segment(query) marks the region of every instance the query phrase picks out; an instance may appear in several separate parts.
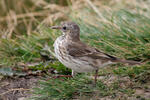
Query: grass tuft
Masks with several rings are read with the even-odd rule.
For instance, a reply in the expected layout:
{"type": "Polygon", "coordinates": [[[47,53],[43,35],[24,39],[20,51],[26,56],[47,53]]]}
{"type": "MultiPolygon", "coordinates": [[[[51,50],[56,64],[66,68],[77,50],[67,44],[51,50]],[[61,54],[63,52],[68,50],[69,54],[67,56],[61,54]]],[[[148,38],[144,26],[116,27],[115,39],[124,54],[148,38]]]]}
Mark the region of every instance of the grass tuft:
{"type": "Polygon", "coordinates": [[[107,96],[109,93],[109,88],[104,84],[100,81],[98,81],[98,83],[96,87],[92,84],[91,85],[92,81],[88,79],[90,78],[85,77],[85,75],[77,75],[77,76],[71,79],[63,78],[55,79],[51,79],[44,81],[45,80],[41,81],[40,82],[40,88],[36,88],[34,89],[35,91],[35,95],[34,100],[38,100],[45,99],[50,100],[54,99],[57,100],[64,99],[62,100],[71,99],[76,99],[77,97],[75,96],[79,96],[78,97],[79,98],[83,98],[85,96],[89,97],[94,95],[107,96]],[[41,94],[37,96],[36,96],[37,94],[41,94]]]}

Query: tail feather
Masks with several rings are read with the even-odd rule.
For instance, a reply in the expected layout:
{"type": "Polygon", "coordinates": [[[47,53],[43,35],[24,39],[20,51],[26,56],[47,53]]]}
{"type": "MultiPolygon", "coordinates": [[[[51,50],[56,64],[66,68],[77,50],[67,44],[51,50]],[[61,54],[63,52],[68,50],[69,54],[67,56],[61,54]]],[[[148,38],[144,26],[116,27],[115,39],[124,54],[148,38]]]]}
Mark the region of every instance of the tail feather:
{"type": "Polygon", "coordinates": [[[128,60],[118,59],[117,61],[119,62],[126,63],[130,65],[140,65],[141,63],[136,61],[128,60]]]}
{"type": "Polygon", "coordinates": [[[130,65],[140,65],[141,63],[136,61],[128,60],[120,59],[118,58],[105,53],[103,53],[109,57],[109,60],[110,58],[112,62],[117,62],[126,63],[130,65]]]}

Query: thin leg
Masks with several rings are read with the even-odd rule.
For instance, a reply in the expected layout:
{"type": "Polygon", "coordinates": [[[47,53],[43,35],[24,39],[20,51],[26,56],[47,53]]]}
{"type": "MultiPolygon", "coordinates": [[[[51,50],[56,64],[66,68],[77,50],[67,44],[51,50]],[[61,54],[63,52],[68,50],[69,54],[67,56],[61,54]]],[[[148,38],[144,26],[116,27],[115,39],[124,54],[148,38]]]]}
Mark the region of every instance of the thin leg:
{"type": "Polygon", "coordinates": [[[98,68],[95,72],[95,85],[96,85],[98,73],[98,68]]]}
{"type": "Polygon", "coordinates": [[[73,78],[76,74],[76,73],[73,69],[72,71],[72,76],[73,78]]]}

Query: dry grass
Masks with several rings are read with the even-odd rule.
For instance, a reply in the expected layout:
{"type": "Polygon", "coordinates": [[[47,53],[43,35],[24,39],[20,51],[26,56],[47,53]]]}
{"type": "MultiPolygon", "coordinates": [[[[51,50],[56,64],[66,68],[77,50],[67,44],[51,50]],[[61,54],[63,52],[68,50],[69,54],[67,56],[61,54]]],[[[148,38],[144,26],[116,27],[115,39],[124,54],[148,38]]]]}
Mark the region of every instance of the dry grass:
{"type": "MultiPolygon", "coordinates": [[[[116,10],[124,8],[132,10],[134,12],[138,11],[139,8],[139,12],[142,14],[149,9],[149,7],[146,3],[141,0],[139,0],[137,3],[137,0],[131,0],[133,1],[125,0],[121,1],[117,0],[103,1],[105,0],[100,1],[100,2],[96,0],[91,2],[91,0],[71,0],[73,1],[62,0],[56,1],[58,0],[48,0],[50,1],[42,0],[37,0],[39,1],[33,0],[7,0],[1,0],[0,3],[0,7],[1,11],[0,16],[0,36],[4,38],[10,38],[16,35],[30,35],[36,29],[40,22],[41,23],[46,25],[50,25],[54,24],[55,21],[61,20],[68,19],[68,15],[67,17],[66,13],[72,13],[72,11],[76,12],[75,16],[77,17],[81,17],[83,15],[79,15],[82,11],[85,6],[90,8],[91,7],[99,17],[99,20],[104,21],[109,23],[104,15],[102,15],[102,12],[106,11],[108,13],[113,11],[116,10]],[[67,2],[71,2],[68,4],[71,4],[71,9],[68,7],[67,2]],[[143,10],[143,11],[141,10],[142,8],[143,10]],[[111,9],[110,7],[111,5],[111,9]]],[[[93,25],[92,21],[89,22],[93,25]]],[[[148,2],[149,4],[149,1],[145,1],[148,2]]],[[[89,20],[90,19],[86,20],[89,21],[89,20]]]]}
{"type": "Polygon", "coordinates": [[[5,38],[3,37],[11,38],[16,35],[31,35],[34,30],[35,30],[39,23],[43,23],[47,25],[51,25],[54,24],[55,21],[59,19],[64,19],[65,17],[63,9],[65,9],[65,6],[67,1],[65,0],[62,3],[62,0],[61,0],[57,2],[57,0],[50,1],[42,0],[5,0],[1,0],[0,3],[0,7],[1,11],[0,16],[0,27],[1,33],[0,31],[1,37],[5,38]]]}

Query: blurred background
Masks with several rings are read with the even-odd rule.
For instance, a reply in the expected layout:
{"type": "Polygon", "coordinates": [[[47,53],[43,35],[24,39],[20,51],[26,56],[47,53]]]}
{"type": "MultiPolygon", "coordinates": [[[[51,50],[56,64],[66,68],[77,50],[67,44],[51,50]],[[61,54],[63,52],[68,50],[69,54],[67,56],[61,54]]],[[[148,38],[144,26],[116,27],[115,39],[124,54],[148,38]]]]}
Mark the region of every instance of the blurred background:
{"type": "MultiPolygon", "coordinates": [[[[86,20],[87,18],[90,14],[88,14],[86,17],[85,13],[90,13],[95,14],[99,17],[99,20],[103,20],[106,21],[105,14],[108,13],[110,17],[112,14],[115,10],[125,9],[128,10],[132,12],[137,12],[141,14],[145,13],[143,12],[148,12],[149,6],[149,1],[147,0],[131,0],[133,1],[125,0],[90,0],[92,1],[86,0],[20,0],[22,1],[16,0],[1,0],[0,3],[0,7],[1,11],[0,16],[0,22],[1,36],[4,37],[8,37],[10,38],[16,35],[29,35],[38,27],[39,23],[41,23],[45,25],[53,25],[57,20],[57,22],[67,20],[69,20],[71,16],[73,17],[85,17],[86,20]],[[82,12],[84,12],[83,16],[81,16],[82,12]]],[[[90,20],[94,20],[93,18],[89,18],[90,20]]]]}
{"type": "MultiPolygon", "coordinates": [[[[50,26],[54,25],[58,25],[61,21],[74,21],[80,26],[81,30],[81,40],[87,43],[92,46],[97,48],[109,54],[125,59],[138,61],[143,63],[143,65],[136,67],[121,67],[125,65],[118,64],[113,67],[106,69],[100,71],[102,75],[110,75],[108,74],[119,75],[116,77],[125,76],[130,77],[132,81],[129,81],[134,85],[139,83],[134,82],[136,81],[145,82],[149,83],[150,67],[150,4],[150,0],[0,0],[0,66],[0,73],[4,76],[22,76],[32,74],[40,74],[44,72],[49,75],[49,73],[60,74],[70,74],[71,71],[58,62],[54,56],[53,48],[53,44],[56,38],[61,35],[61,31],[51,30],[50,26]]],[[[100,84],[100,87],[97,88],[104,93],[99,92],[104,96],[113,95],[119,91],[115,83],[113,88],[111,87],[105,88],[104,84],[100,84]]],[[[57,94],[60,98],[64,96],[64,99],[72,98],[72,93],[79,89],[78,83],[74,89],[74,84],[70,86],[74,90],[70,91],[64,88],[63,87],[64,91],[57,94]]],[[[124,94],[122,94],[125,99],[131,94],[134,94],[133,90],[128,90],[130,86],[120,92],[124,94]]],[[[69,85],[74,81],[66,81],[69,83],[62,83],[64,86],[69,84],[69,85]]],[[[85,94],[87,92],[83,90],[78,93],[80,94],[85,94]]],[[[45,95],[45,91],[40,90],[43,95],[45,95]]],[[[53,90],[53,87],[49,87],[49,90],[53,90]]],[[[145,96],[144,91],[140,94],[145,96]]],[[[81,83],[86,84],[85,81],[81,81],[81,83]]],[[[121,98],[121,95],[115,96],[116,97],[121,98]]],[[[119,85],[118,88],[125,88],[119,85]]],[[[145,88],[149,89],[148,84],[145,88]]],[[[141,85],[141,88],[144,89],[144,86],[141,85]]],[[[61,90],[60,86],[56,87],[61,90]]],[[[90,87],[90,93],[96,90],[91,91],[90,87]]],[[[83,97],[81,95],[77,98],[83,97]]],[[[93,94],[91,97],[95,98],[93,94]]],[[[124,84],[127,86],[130,84],[124,84]]],[[[54,94],[48,94],[52,96],[54,94]]],[[[145,100],[144,98],[139,100],[145,100]]]]}

